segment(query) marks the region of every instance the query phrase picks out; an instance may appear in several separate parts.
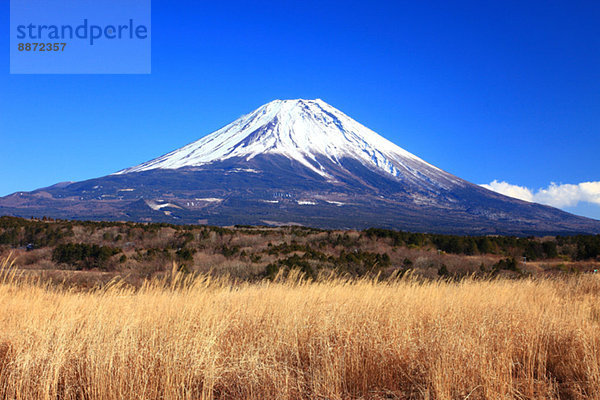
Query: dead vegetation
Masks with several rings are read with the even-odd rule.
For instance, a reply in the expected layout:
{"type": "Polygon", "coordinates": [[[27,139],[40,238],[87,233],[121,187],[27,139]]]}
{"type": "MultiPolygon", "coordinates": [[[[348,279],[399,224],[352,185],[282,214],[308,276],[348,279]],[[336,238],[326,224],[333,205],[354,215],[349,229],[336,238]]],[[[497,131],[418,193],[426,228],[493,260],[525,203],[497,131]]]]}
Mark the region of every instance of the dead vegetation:
{"type": "Polygon", "coordinates": [[[145,282],[137,289],[117,280],[101,288],[83,290],[51,285],[38,278],[23,276],[4,262],[0,280],[0,398],[5,399],[350,399],[599,399],[600,395],[600,276],[591,274],[559,279],[429,281],[410,276],[385,280],[324,278],[317,282],[300,279],[298,272],[255,283],[235,282],[231,279],[180,273],[175,268],[170,276],[145,282]]]}

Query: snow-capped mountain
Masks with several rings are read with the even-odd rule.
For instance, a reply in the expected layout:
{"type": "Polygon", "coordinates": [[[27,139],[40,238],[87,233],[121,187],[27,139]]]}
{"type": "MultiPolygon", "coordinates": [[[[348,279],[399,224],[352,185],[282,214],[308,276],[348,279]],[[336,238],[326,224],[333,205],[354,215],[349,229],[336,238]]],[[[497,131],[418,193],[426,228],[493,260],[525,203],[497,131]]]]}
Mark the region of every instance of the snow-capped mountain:
{"type": "Polygon", "coordinates": [[[328,179],[334,178],[319,160],[326,159],[329,163],[342,167],[341,159],[348,158],[358,160],[365,166],[401,178],[418,181],[426,177],[444,186],[456,181],[448,174],[394,144],[341,112],[320,99],[312,100],[275,100],[242,117],[220,129],[188,145],[146,163],[117,172],[117,174],[146,171],[154,169],[176,169],[184,167],[197,167],[234,158],[242,158],[248,161],[259,155],[280,155],[295,161],[314,172],[328,179]]]}
{"type": "Polygon", "coordinates": [[[0,214],[64,218],[205,223],[218,225],[245,224],[277,225],[296,224],[330,228],[351,228],[382,227],[416,231],[480,234],[496,233],[529,234],[600,232],[600,222],[572,215],[553,208],[506,197],[465,181],[426,162],[379,135],[323,101],[300,100],[275,100],[188,145],[152,160],[107,176],[82,182],[60,184],[28,193],[17,193],[0,199],[0,214]]]}

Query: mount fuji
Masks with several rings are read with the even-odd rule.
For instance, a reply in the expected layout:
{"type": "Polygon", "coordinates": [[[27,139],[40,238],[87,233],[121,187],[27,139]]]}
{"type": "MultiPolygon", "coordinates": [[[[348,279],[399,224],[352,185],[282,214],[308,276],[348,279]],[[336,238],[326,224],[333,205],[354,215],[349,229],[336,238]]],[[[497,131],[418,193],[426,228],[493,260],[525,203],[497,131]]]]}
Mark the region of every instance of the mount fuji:
{"type": "Polygon", "coordinates": [[[0,215],[28,216],[101,220],[128,220],[148,222],[196,223],[216,225],[286,225],[295,224],[326,228],[355,228],[378,227],[440,233],[538,235],[553,234],[600,233],[600,221],[576,216],[557,209],[504,196],[463,180],[428,163],[384,138],[323,101],[300,100],[275,100],[188,145],[152,160],[103,177],[80,182],[63,183],[30,192],[18,192],[0,199],[0,215]]]}

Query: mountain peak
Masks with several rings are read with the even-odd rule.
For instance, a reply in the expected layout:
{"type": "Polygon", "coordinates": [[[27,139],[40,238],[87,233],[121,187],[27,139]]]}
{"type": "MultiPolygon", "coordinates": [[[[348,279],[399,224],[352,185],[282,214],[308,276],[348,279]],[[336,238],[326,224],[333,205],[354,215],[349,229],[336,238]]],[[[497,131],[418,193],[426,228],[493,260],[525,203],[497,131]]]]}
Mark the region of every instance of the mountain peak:
{"type": "Polygon", "coordinates": [[[300,104],[313,103],[317,103],[328,104],[323,101],[323,100],[319,98],[315,99],[303,99],[300,98],[296,99],[277,99],[265,104],[265,106],[271,104],[281,104],[279,103],[288,104],[300,104]]]}
{"type": "Polygon", "coordinates": [[[122,174],[158,169],[176,169],[186,167],[197,167],[234,158],[248,161],[260,155],[280,155],[300,164],[327,179],[332,179],[331,167],[344,168],[344,160],[353,160],[379,173],[402,180],[436,181],[444,187],[443,181],[455,181],[452,176],[429,164],[384,138],[320,99],[309,100],[302,99],[274,100],[243,116],[222,128],[190,144],[148,162],[115,173],[122,174]]]}

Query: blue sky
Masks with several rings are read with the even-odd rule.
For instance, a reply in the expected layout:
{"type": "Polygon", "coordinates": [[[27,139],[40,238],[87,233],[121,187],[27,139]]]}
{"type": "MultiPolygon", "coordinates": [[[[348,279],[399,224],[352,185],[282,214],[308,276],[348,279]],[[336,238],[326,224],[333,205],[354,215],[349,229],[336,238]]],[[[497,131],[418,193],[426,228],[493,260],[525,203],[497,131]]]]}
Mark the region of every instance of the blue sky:
{"type": "MultiPolygon", "coordinates": [[[[9,75],[8,30],[0,36],[2,70],[0,74],[0,195],[47,186],[62,181],[75,181],[105,175],[160,155],[202,137],[263,104],[278,98],[320,98],[421,158],[464,179],[523,196],[553,204],[570,211],[600,219],[600,185],[579,185],[600,180],[600,2],[541,1],[449,2],[384,1],[218,2],[153,0],[152,5],[152,75],[9,75]]],[[[9,26],[8,0],[0,5],[0,25],[9,26]]]]}

